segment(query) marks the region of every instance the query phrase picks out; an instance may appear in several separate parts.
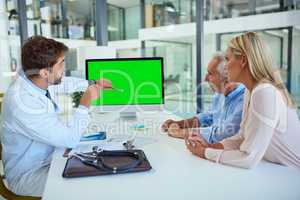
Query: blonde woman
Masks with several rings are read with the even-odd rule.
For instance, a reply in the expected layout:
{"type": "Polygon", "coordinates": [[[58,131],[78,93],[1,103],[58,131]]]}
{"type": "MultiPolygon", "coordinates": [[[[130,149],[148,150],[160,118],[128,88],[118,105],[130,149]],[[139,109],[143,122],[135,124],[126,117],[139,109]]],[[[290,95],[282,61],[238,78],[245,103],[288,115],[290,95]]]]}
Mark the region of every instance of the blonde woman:
{"type": "Polygon", "coordinates": [[[226,68],[229,81],[240,82],[246,86],[247,90],[245,96],[241,126],[239,133],[216,144],[207,144],[203,139],[198,136],[191,136],[186,141],[186,146],[192,153],[201,157],[215,162],[238,167],[247,168],[252,168],[256,166],[261,159],[280,164],[295,167],[300,170],[300,125],[296,110],[296,106],[280,77],[280,75],[273,67],[271,55],[269,50],[265,44],[257,34],[253,32],[248,32],[232,39],[229,44],[226,54],[227,63],[226,68]]]}

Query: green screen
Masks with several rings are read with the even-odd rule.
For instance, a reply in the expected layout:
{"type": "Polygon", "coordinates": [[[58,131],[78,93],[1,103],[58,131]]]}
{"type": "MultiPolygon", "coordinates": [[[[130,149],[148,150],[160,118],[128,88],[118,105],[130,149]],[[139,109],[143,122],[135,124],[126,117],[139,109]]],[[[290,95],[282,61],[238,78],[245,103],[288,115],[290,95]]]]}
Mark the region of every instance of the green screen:
{"type": "Polygon", "coordinates": [[[91,103],[96,106],[103,105],[130,105],[163,104],[163,85],[162,59],[132,59],[94,60],[87,60],[87,80],[96,80],[103,78],[111,80],[113,89],[111,90],[102,90],[99,98],[91,103]]]}

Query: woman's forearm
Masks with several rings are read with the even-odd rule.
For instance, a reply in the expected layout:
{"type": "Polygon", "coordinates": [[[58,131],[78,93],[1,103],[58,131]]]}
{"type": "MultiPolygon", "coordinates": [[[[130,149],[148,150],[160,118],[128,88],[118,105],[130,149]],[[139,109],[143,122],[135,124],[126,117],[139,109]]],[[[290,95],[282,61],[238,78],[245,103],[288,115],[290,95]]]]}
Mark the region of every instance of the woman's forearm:
{"type": "Polygon", "coordinates": [[[213,143],[215,144],[210,144],[209,143],[208,148],[220,149],[224,149],[224,147],[222,143],[213,143]]]}

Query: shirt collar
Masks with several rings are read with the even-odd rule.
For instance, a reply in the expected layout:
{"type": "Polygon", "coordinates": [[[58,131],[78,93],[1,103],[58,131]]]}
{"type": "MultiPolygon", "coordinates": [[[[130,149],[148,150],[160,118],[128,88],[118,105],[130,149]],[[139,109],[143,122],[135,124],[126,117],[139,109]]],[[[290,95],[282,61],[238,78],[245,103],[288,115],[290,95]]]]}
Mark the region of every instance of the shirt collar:
{"type": "Polygon", "coordinates": [[[242,84],[239,84],[238,87],[237,87],[226,96],[225,99],[231,99],[239,95],[244,92],[245,88],[246,87],[242,84]]]}
{"type": "Polygon", "coordinates": [[[42,89],[37,86],[30,80],[24,75],[22,77],[25,81],[25,82],[29,84],[34,91],[39,93],[43,95],[46,95],[47,91],[47,90],[42,89]]]}

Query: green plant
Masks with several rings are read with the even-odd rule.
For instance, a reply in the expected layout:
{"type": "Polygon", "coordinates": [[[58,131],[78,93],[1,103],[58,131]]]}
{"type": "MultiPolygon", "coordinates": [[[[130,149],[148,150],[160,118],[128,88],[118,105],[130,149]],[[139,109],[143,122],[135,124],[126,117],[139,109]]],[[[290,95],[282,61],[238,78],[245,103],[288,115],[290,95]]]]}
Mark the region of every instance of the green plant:
{"type": "Polygon", "coordinates": [[[79,106],[80,100],[84,92],[82,91],[77,91],[79,92],[75,92],[71,94],[72,99],[73,107],[76,108],[79,106]]]}

